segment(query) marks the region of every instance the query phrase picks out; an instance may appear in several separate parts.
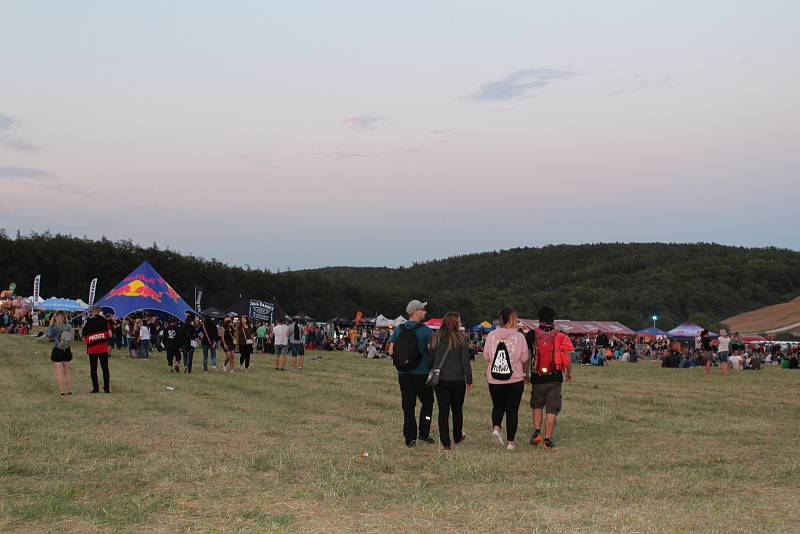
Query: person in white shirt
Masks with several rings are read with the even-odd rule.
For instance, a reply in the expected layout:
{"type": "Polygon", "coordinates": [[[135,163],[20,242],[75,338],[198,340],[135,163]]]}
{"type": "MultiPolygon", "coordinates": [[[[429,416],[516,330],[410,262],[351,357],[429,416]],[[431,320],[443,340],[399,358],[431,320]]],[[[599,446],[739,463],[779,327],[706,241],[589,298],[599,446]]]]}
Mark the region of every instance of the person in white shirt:
{"type": "Polygon", "coordinates": [[[718,339],[717,356],[724,377],[728,375],[730,367],[729,358],[729,352],[731,340],[725,329],[721,329],[719,338],[718,339]]]}
{"type": "Polygon", "coordinates": [[[146,323],[143,323],[140,328],[139,333],[139,356],[141,359],[145,359],[149,358],[149,354],[150,346],[151,335],[149,327],[146,323]]]}
{"type": "Polygon", "coordinates": [[[275,361],[274,359],[275,370],[285,370],[286,361],[288,352],[288,342],[290,327],[286,325],[284,319],[278,319],[278,324],[273,328],[275,352],[275,361]]]}
{"type": "Polygon", "coordinates": [[[742,364],[743,356],[737,353],[728,357],[728,365],[733,369],[738,370],[742,370],[742,364]]]}

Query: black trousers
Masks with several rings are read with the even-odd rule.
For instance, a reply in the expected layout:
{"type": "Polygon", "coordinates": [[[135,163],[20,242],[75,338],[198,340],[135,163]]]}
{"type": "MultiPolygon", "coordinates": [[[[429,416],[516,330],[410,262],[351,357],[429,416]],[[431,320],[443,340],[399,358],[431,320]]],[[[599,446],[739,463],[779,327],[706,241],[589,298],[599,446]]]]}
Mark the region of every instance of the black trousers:
{"type": "Polygon", "coordinates": [[[493,404],[492,415],[492,422],[494,426],[501,427],[504,415],[506,419],[506,432],[508,441],[514,441],[518,425],[518,412],[521,400],[524,390],[524,382],[519,382],[508,384],[489,384],[489,389],[493,404]]]}
{"type": "Polygon", "coordinates": [[[431,421],[433,408],[433,391],[431,387],[426,385],[427,375],[402,373],[397,375],[400,387],[404,418],[403,433],[407,443],[418,438],[428,438],[430,434],[431,421]],[[421,403],[419,418],[419,427],[417,423],[415,413],[417,397],[421,403]]]}
{"type": "Polygon", "coordinates": [[[181,356],[179,348],[166,348],[166,355],[168,364],[171,368],[173,365],[174,360],[175,365],[179,365],[181,360],[181,356]]]}
{"type": "Polygon", "coordinates": [[[191,373],[192,369],[193,353],[195,349],[190,345],[183,348],[184,365],[186,369],[187,373],[191,373]]]}
{"type": "Polygon", "coordinates": [[[438,407],[438,420],[439,434],[441,442],[444,447],[450,447],[451,443],[449,429],[449,420],[451,409],[453,420],[453,440],[460,439],[463,433],[463,407],[466,391],[466,385],[464,381],[447,381],[441,380],[435,388],[438,407]]]}
{"type": "Polygon", "coordinates": [[[90,374],[94,391],[99,391],[99,387],[97,369],[98,359],[102,369],[103,377],[104,391],[109,393],[110,383],[110,376],[108,362],[108,353],[102,354],[89,354],[90,368],[90,374]]]}
{"type": "Polygon", "coordinates": [[[240,366],[244,365],[245,368],[249,368],[251,355],[254,346],[246,344],[240,346],[240,366]]]}

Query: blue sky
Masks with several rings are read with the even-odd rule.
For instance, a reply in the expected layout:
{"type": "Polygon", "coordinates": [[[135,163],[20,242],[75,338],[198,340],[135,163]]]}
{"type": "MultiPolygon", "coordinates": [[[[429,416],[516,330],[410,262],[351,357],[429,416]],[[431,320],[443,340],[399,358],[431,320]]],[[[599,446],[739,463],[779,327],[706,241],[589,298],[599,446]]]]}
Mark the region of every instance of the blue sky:
{"type": "Polygon", "coordinates": [[[502,2],[57,2],[0,0],[3,29],[0,33],[0,183],[12,203],[0,215],[0,227],[132,239],[239,264],[284,269],[340,264],[393,265],[469,252],[529,245],[610,241],[704,241],[800,249],[798,199],[800,191],[800,65],[797,59],[800,4],[793,2],[502,2]]]}

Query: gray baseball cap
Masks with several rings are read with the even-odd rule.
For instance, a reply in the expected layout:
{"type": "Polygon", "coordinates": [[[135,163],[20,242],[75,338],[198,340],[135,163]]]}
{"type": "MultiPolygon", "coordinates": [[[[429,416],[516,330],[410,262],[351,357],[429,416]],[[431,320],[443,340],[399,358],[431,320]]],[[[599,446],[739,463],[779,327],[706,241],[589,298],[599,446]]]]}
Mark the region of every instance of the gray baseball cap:
{"type": "Polygon", "coordinates": [[[424,309],[427,305],[427,301],[423,302],[415,299],[410,301],[407,305],[406,310],[406,314],[409,315],[420,309],[424,309]]]}

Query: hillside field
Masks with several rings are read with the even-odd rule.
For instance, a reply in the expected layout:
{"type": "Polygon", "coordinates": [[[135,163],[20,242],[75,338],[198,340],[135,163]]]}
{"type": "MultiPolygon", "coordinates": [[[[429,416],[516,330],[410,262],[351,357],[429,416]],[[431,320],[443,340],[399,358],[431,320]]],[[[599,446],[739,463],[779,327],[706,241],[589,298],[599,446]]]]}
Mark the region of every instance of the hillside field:
{"type": "Polygon", "coordinates": [[[319,532],[460,531],[489,532],[662,531],[793,532],[800,530],[798,452],[800,448],[799,372],[770,368],[760,372],[734,372],[726,381],[717,368],[709,378],[700,370],[665,370],[649,362],[576,369],[574,382],[565,387],[565,406],[557,433],[558,449],[533,449],[525,444],[531,428],[527,392],[520,413],[519,448],[511,453],[490,445],[490,403],[482,362],[474,364],[475,386],[465,405],[466,442],[445,455],[436,444],[404,448],[399,392],[391,363],[343,353],[307,360],[303,374],[273,371],[270,357],[254,355],[254,367],[248,373],[202,373],[201,356],[195,358],[195,374],[169,374],[163,353],[154,353],[149,361],[132,360],[118,350],[111,359],[112,394],[89,395],[88,362],[79,345],[74,347],[75,395],[65,398],[58,396],[47,345],[22,337],[1,335],[0,342],[2,405],[0,412],[0,530],[68,532],[319,532]]]}

